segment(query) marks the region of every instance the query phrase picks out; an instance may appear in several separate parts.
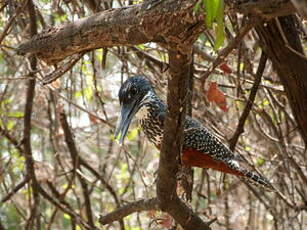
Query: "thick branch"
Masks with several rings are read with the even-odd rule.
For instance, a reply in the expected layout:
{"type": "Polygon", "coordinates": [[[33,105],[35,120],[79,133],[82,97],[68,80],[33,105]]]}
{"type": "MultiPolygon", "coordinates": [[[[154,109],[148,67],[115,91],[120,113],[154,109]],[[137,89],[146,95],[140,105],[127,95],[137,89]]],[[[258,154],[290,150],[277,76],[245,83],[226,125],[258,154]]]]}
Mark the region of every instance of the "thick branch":
{"type": "MultiPolygon", "coordinates": [[[[191,41],[190,37],[194,34],[198,34],[203,29],[203,13],[195,14],[194,7],[197,0],[170,0],[166,1],[160,0],[148,0],[140,4],[121,8],[107,10],[79,20],[72,23],[67,24],[44,31],[36,37],[21,44],[17,49],[18,54],[34,53],[41,59],[50,65],[58,62],[69,56],[74,54],[99,48],[123,45],[128,46],[151,42],[157,42],[162,44],[168,48],[175,48],[180,43],[181,49],[186,46],[182,42],[187,44],[191,41]]],[[[289,14],[294,12],[294,8],[289,1],[281,0],[265,0],[249,1],[231,1],[229,0],[225,3],[232,5],[233,9],[248,15],[252,14],[264,18],[269,18],[289,14]]]]}
{"type": "MultiPolygon", "coordinates": [[[[290,0],[254,0],[252,1],[234,1],[237,3],[233,6],[236,11],[237,11],[243,14],[248,15],[256,15],[263,18],[270,19],[275,17],[288,15],[295,12],[295,9],[290,0]]],[[[226,2],[230,2],[230,0],[226,0],[226,2]]]]}
{"type": "Polygon", "coordinates": [[[295,24],[295,20],[294,16],[290,15],[291,16],[281,17],[277,19],[269,21],[266,25],[260,25],[255,28],[259,36],[263,48],[272,62],[284,87],[294,115],[298,124],[298,128],[305,143],[307,146],[307,99],[307,80],[306,76],[307,68],[307,61],[295,24]]]}
{"type": "Polygon", "coordinates": [[[178,171],[178,166],[180,161],[180,157],[182,142],[183,123],[184,121],[188,96],[188,84],[189,66],[191,59],[192,46],[190,46],[190,53],[184,54],[177,50],[169,50],[170,70],[170,76],[168,82],[168,90],[167,101],[168,107],[164,130],[158,173],[157,190],[157,196],[161,210],[170,214],[184,229],[203,230],[210,229],[208,225],[203,222],[200,217],[199,217],[180,200],[176,192],[176,175],[178,171]]]}
{"type": "Polygon", "coordinates": [[[41,59],[50,64],[55,63],[70,55],[84,51],[105,47],[124,45],[129,46],[143,43],[152,42],[162,43],[169,46],[174,46],[179,42],[190,42],[189,39],[194,33],[198,34],[203,24],[202,14],[198,17],[194,16],[193,7],[196,1],[182,0],[183,1],[171,0],[167,1],[153,0],[151,1],[146,1],[140,4],[129,7],[124,7],[116,9],[112,9],[98,13],[86,18],[81,19],[75,22],[45,31],[35,38],[20,45],[17,49],[18,54],[35,53],[41,59]]]}

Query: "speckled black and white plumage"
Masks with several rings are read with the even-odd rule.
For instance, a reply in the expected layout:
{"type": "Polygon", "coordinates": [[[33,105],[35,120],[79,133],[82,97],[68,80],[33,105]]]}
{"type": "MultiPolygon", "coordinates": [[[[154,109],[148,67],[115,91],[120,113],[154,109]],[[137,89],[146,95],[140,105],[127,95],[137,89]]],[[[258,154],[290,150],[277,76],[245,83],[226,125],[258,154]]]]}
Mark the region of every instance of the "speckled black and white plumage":
{"type": "MultiPolygon", "coordinates": [[[[269,181],[263,177],[255,174],[242,168],[234,158],[234,154],[214,136],[199,122],[191,117],[187,116],[184,125],[184,132],[183,155],[185,150],[192,149],[202,154],[210,156],[214,161],[223,163],[229,168],[234,170],[243,180],[250,182],[254,184],[261,185],[269,190],[271,187],[269,181]]],[[[138,108],[135,115],[138,119],[145,134],[150,141],[158,147],[161,145],[163,134],[164,120],[166,116],[167,107],[157,96],[149,81],[142,77],[134,77],[127,80],[122,87],[120,93],[120,100],[122,104],[124,101],[125,93],[129,98],[129,89],[127,89],[127,85],[134,88],[133,90],[138,92],[143,95],[137,100],[138,108]],[[126,87],[124,90],[125,85],[126,83],[126,87]]]]}

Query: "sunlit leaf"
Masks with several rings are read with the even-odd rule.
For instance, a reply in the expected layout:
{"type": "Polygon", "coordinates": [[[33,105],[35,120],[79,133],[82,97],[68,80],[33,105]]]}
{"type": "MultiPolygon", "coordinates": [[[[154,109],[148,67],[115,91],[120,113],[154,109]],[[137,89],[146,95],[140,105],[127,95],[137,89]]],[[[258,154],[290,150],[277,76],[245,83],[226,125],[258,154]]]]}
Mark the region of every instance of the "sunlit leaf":
{"type": "Polygon", "coordinates": [[[84,93],[85,97],[87,100],[91,100],[93,97],[93,91],[92,87],[88,87],[84,89],[84,93]]]}
{"type": "Polygon", "coordinates": [[[71,219],[71,216],[65,213],[63,215],[65,219],[71,219]]]}
{"type": "Polygon", "coordinates": [[[269,101],[266,99],[264,99],[262,104],[265,106],[265,105],[269,105],[269,101]]]}
{"type": "Polygon", "coordinates": [[[222,0],[219,1],[218,9],[216,17],[217,25],[215,28],[215,35],[216,33],[214,48],[216,50],[220,48],[223,45],[225,37],[224,26],[224,1],[222,0]]]}
{"type": "Polygon", "coordinates": [[[247,146],[246,145],[244,149],[247,151],[251,151],[252,150],[251,147],[247,146]]]}
{"type": "Polygon", "coordinates": [[[206,17],[205,15],[206,26],[209,28],[212,28],[213,23],[216,18],[218,11],[220,3],[221,0],[205,0],[204,2],[205,8],[206,17]]]}
{"type": "Polygon", "coordinates": [[[265,159],[261,157],[260,157],[258,158],[257,159],[257,163],[256,161],[257,166],[261,166],[265,163],[265,159]]]}
{"type": "Polygon", "coordinates": [[[79,98],[82,96],[82,91],[77,91],[74,93],[74,97],[78,99],[79,98]]]}
{"type": "Polygon", "coordinates": [[[145,50],[145,46],[142,44],[138,44],[140,45],[136,45],[137,48],[141,50],[145,50]]]}
{"type": "Polygon", "coordinates": [[[14,111],[12,112],[8,112],[7,115],[8,117],[15,118],[20,118],[24,116],[24,113],[20,111],[14,111]]]}
{"type": "Polygon", "coordinates": [[[5,99],[1,101],[0,102],[1,107],[3,105],[4,105],[8,104],[12,102],[12,99],[10,98],[6,99],[5,99]]]}
{"type": "Polygon", "coordinates": [[[8,131],[12,130],[12,129],[15,125],[15,121],[11,120],[10,119],[7,123],[6,127],[8,131]]]}
{"type": "Polygon", "coordinates": [[[130,141],[134,139],[137,135],[139,130],[138,128],[135,128],[131,130],[127,135],[127,139],[130,141]]]}

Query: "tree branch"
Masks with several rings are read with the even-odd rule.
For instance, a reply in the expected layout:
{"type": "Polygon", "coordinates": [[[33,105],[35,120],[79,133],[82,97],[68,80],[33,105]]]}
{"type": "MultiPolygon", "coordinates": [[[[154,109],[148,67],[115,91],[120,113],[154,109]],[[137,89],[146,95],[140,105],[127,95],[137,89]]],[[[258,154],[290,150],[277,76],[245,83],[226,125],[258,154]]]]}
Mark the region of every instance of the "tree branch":
{"type": "Polygon", "coordinates": [[[296,18],[291,14],[290,16],[282,17],[270,21],[265,25],[259,25],[255,28],[259,36],[263,50],[264,50],[272,62],[273,66],[277,73],[283,85],[299,129],[306,146],[307,146],[307,99],[307,81],[306,77],[307,67],[307,60],[305,56],[302,44],[296,26],[296,18]]]}
{"type": "Polygon", "coordinates": [[[0,134],[8,139],[8,140],[20,153],[21,155],[24,152],[21,146],[19,145],[21,145],[8,131],[0,126],[0,134]]]}
{"type": "Polygon", "coordinates": [[[1,199],[1,203],[5,203],[6,201],[10,200],[10,198],[14,195],[29,182],[29,177],[27,177],[25,178],[10,191],[12,192],[9,192],[6,196],[1,199]]]}
{"type": "Polygon", "coordinates": [[[230,140],[230,148],[233,152],[234,150],[239,137],[244,131],[244,127],[245,123],[254,103],[259,86],[261,82],[261,78],[263,74],[266,64],[267,59],[267,55],[263,52],[262,52],[259,63],[256,75],[255,83],[252,87],[247,103],[241,116],[236,130],[233,136],[230,140]]]}
{"type": "MultiPolygon", "coordinates": [[[[203,20],[203,13],[196,17],[193,8],[197,0],[184,0],[180,1],[174,0],[165,1],[157,0],[150,0],[133,6],[107,10],[62,26],[45,31],[38,36],[28,41],[21,44],[17,49],[18,54],[34,53],[41,59],[49,64],[55,63],[73,54],[98,48],[105,47],[124,45],[128,46],[150,42],[155,42],[162,43],[166,46],[175,46],[179,42],[190,42],[188,38],[195,33],[198,34],[204,25],[203,20]]],[[[182,44],[182,48],[186,47],[182,44]]]]}
{"type": "MultiPolygon", "coordinates": [[[[40,35],[19,45],[16,52],[23,55],[27,53],[35,53],[37,56],[48,64],[53,64],[58,62],[69,56],[80,52],[87,51],[99,48],[124,45],[129,46],[151,42],[156,42],[162,44],[167,48],[176,48],[180,42],[186,43],[190,43],[190,35],[194,33],[198,34],[204,28],[203,13],[196,13],[193,8],[197,0],[170,0],[166,1],[160,0],[149,0],[137,5],[107,10],[62,26],[52,28],[47,31],[43,31],[40,35]]],[[[254,1],[234,2],[229,0],[225,2],[235,10],[247,15],[252,15],[266,19],[282,15],[292,14],[295,10],[290,1],[277,0],[262,0],[254,1]]],[[[181,49],[186,46],[182,45],[181,49]]]]}
{"type": "MultiPolygon", "coordinates": [[[[73,136],[70,130],[70,128],[67,121],[66,116],[64,112],[61,112],[60,117],[60,121],[64,132],[65,138],[66,143],[70,153],[73,163],[74,170],[78,169],[81,170],[80,167],[79,155],[74,141],[73,136]]],[[[93,216],[91,208],[91,204],[87,184],[82,176],[78,173],[77,174],[78,178],[80,182],[83,194],[86,212],[88,223],[93,229],[95,228],[93,216]]]]}
{"type": "MultiPolygon", "coordinates": [[[[292,1],[278,0],[254,0],[252,1],[235,1],[235,4],[232,4],[234,9],[239,12],[246,15],[252,15],[267,19],[271,19],[275,17],[288,15],[294,13],[295,9],[291,2],[292,1]]],[[[226,2],[230,2],[230,0],[226,0],[226,2]]]]}
{"type": "Polygon", "coordinates": [[[17,16],[23,11],[26,6],[28,2],[28,0],[24,0],[24,2],[17,8],[15,12],[10,18],[7,23],[3,28],[3,30],[0,36],[0,45],[5,37],[6,37],[7,33],[13,24],[14,21],[17,16]]]}
{"type": "MultiPolygon", "coordinates": [[[[34,202],[33,206],[31,210],[31,214],[26,225],[26,229],[35,229],[40,230],[40,216],[38,212],[39,205],[40,201],[38,189],[39,185],[36,178],[34,165],[34,161],[32,153],[31,140],[31,124],[33,105],[33,101],[35,94],[35,86],[36,82],[35,77],[35,73],[37,66],[37,61],[35,56],[31,55],[29,58],[30,66],[32,73],[28,75],[30,78],[27,83],[26,104],[25,103],[24,118],[23,141],[24,148],[23,146],[27,173],[27,177],[29,177],[32,183],[31,182],[32,191],[34,202]]],[[[37,33],[36,16],[35,7],[32,0],[28,0],[27,5],[30,21],[30,35],[33,36],[37,33]]]]}
{"type": "Polygon", "coordinates": [[[167,101],[168,109],[165,124],[160,159],[159,164],[157,186],[157,196],[161,210],[170,214],[184,229],[203,230],[207,230],[211,228],[205,223],[190,209],[180,200],[176,192],[176,175],[178,171],[178,166],[180,161],[180,157],[182,146],[182,140],[183,124],[185,117],[187,100],[188,98],[188,83],[189,65],[191,61],[192,45],[189,45],[190,53],[184,54],[177,50],[169,50],[170,70],[170,76],[168,82],[168,90],[167,101]]]}
{"type": "Polygon", "coordinates": [[[91,226],[86,222],[76,213],[74,211],[71,207],[66,204],[68,203],[57,199],[50,195],[40,186],[38,186],[39,191],[42,196],[56,207],[60,209],[63,213],[67,213],[73,219],[74,219],[79,223],[84,226],[85,229],[90,230],[98,230],[98,228],[94,227],[94,228],[91,226]]]}
{"type": "Polygon", "coordinates": [[[44,77],[42,81],[43,81],[43,85],[52,83],[53,82],[59,78],[67,72],[83,57],[84,53],[85,52],[82,52],[77,55],[71,58],[68,62],[61,66],[57,66],[56,70],[44,77]]]}
{"type": "Polygon", "coordinates": [[[131,203],[119,208],[112,212],[104,216],[100,216],[99,221],[102,225],[105,225],[114,222],[114,221],[118,221],[131,214],[135,212],[146,211],[153,210],[157,210],[159,209],[158,200],[157,198],[151,198],[153,199],[141,200],[131,203]]]}

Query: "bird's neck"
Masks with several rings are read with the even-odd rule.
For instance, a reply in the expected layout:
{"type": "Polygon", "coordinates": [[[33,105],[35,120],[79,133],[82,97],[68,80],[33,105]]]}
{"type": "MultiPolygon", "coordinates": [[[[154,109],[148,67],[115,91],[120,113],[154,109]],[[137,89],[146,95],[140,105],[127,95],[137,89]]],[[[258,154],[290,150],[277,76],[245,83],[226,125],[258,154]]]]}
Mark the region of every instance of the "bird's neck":
{"type": "Polygon", "coordinates": [[[154,91],[149,91],[142,101],[141,106],[139,110],[136,115],[138,119],[145,134],[149,140],[157,146],[161,144],[163,134],[164,120],[165,116],[166,108],[165,104],[157,96],[154,91]]]}

